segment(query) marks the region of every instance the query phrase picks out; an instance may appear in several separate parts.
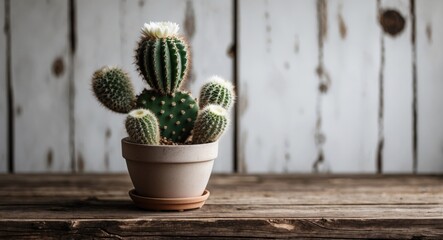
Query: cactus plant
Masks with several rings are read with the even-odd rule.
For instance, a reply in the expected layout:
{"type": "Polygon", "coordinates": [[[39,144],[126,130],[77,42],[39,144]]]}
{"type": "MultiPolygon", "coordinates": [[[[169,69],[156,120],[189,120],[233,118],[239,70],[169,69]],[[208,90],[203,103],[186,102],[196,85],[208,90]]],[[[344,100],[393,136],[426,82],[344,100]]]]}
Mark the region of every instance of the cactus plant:
{"type": "Polygon", "coordinates": [[[173,23],[152,23],[146,24],[142,31],[142,36],[138,44],[136,51],[136,61],[137,67],[140,73],[151,87],[158,90],[163,94],[171,94],[179,89],[183,80],[186,76],[188,71],[188,47],[185,41],[181,38],[177,36],[178,25],[173,23]]]}
{"type": "Polygon", "coordinates": [[[143,144],[184,144],[189,143],[198,144],[216,141],[226,129],[228,124],[227,111],[233,104],[235,97],[232,84],[218,77],[212,77],[208,83],[203,86],[200,93],[200,104],[193,98],[191,94],[181,89],[182,82],[186,79],[189,70],[190,54],[187,44],[178,34],[178,25],[171,22],[151,23],[142,27],[142,36],[137,46],[135,57],[135,63],[140,74],[151,89],[145,89],[136,97],[128,76],[123,70],[113,67],[105,67],[95,72],[92,80],[93,90],[99,101],[110,110],[120,113],[129,113],[125,123],[127,131],[132,141],[143,144]]]}
{"type": "Polygon", "coordinates": [[[221,106],[227,110],[232,106],[235,100],[235,96],[233,86],[230,82],[224,80],[220,77],[214,76],[209,79],[207,83],[203,85],[200,92],[199,103],[201,109],[210,104],[216,104],[221,106]]]}
{"type": "Polygon", "coordinates": [[[192,143],[196,144],[207,143],[216,141],[221,135],[224,131],[228,125],[227,111],[223,107],[219,105],[214,105],[212,104],[205,107],[198,116],[194,126],[192,143]]]}
{"type": "Polygon", "coordinates": [[[163,95],[153,90],[145,90],[138,96],[137,103],[137,107],[142,107],[151,110],[158,118],[162,136],[175,142],[184,142],[190,136],[198,111],[198,107],[196,102],[189,93],[183,92],[176,92],[171,95],[163,95]]]}
{"type": "Polygon", "coordinates": [[[160,141],[159,125],[156,116],[151,111],[144,109],[135,109],[130,112],[127,117],[125,122],[125,126],[131,140],[136,143],[143,144],[158,145],[160,141]]]}
{"type": "Polygon", "coordinates": [[[128,113],[135,105],[135,96],[133,87],[130,81],[127,73],[120,69],[115,67],[104,67],[94,72],[92,79],[92,85],[93,91],[98,100],[105,106],[111,110],[120,113],[128,113]]]}

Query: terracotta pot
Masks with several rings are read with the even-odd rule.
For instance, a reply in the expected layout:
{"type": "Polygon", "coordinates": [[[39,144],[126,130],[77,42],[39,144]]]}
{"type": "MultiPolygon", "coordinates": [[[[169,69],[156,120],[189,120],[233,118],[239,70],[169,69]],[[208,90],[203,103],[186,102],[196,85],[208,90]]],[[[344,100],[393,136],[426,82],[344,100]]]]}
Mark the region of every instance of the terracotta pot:
{"type": "Polygon", "coordinates": [[[125,137],[122,141],[122,154],[126,161],[129,173],[137,194],[144,197],[155,198],[189,198],[202,196],[209,180],[214,161],[218,154],[218,142],[205,144],[189,145],[146,145],[129,142],[125,137]]]}

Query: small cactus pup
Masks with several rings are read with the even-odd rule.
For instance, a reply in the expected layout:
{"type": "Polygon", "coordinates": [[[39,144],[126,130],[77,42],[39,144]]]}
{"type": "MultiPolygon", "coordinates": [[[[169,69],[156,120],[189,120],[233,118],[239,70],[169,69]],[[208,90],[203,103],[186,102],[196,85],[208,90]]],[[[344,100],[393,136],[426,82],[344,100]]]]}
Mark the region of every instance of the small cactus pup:
{"type": "Polygon", "coordinates": [[[195,123],[193,132],[192,143],[197,144],[209,143],[212,142],[217,141],[227,128],[229,121],[227,117],[227,110],[220,105],[210,104],[203,109],[199,114],[195,123]]]}
{"type": "Polygon", "coordinates": [[[125,122],[125,126],[131,141],[140,144],[159,145],[160,141],[159,125],[156,116],[150,111],[145,109],[139,108],[141,109],[136,109],[131,111],[128,115],[125,122]]]}
{"type": "Polygon", "coordinates": [[[199,105],[202,110],[205,107],[210,104],[220,105],[228,111],[233,104],[235,100],[235,96],[234,89],[233,85],[229,82],[217,76],[212,76],[207,83],[203,85],[200,91],[199,101],[199,105]]]}
{"type": "Polygon", "coordinates": [[[165,95],[174,93],[179,89],[183,80],[187,76],[189,68],[189,60],[188,45],[178,34],[179,27],[178,24],[169,22],[150,22],[148,25],[146,22],[142,30],[142,35],[137,47],[135,58],[138,70],[150,87],[165,95]]]}
{"type": "Polygon", "coordinates": [[[135,105],[136,101],[133,87],[129,79],[128,74],[121,69],[116,67],[104,67],[94,72],[92,79],[92,88],[95,95],[99,102],[101,102],[104,106],[113,111],[119,113],[127,113],[132,110],[135,105]]]}

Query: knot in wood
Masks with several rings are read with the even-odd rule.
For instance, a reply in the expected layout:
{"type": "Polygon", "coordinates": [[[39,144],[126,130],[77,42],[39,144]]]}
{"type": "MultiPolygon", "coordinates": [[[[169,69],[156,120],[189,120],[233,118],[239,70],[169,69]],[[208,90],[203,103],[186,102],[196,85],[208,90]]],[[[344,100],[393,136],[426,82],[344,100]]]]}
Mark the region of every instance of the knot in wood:
{"type": "Polygon", "coordinates": [[[405,19],[398,11],[389,9],[382,12],[380,19],[380,23],[383,28],[384,32],[392,36],[395,36],[402,32],[405,26],[405,19]]]}

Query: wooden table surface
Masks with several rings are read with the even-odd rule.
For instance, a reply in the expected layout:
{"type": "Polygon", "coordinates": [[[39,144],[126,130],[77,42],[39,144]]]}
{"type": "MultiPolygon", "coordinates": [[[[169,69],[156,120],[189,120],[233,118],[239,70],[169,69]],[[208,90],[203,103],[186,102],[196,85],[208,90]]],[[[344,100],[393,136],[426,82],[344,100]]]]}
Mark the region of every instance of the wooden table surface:
{"type": "Polygon", "coordinates": [[[203,209],[180,212],[152,212],[141,210],[134,206],[127,193],[133,186],[127,175],[108,175],[0,175],[0,237],[9,238],[59,238],[63,236],[80,239],[101,237],[126,238],[149,236],[158,238],[182,236],[190,238],[224,237],[281,238],[293,237],[314,238],[374,238],[443,239],[443,176],[387,176],[365,175],[361,176],[293,175],[213,175],[208,188],[212,194],[203,209]]]}

